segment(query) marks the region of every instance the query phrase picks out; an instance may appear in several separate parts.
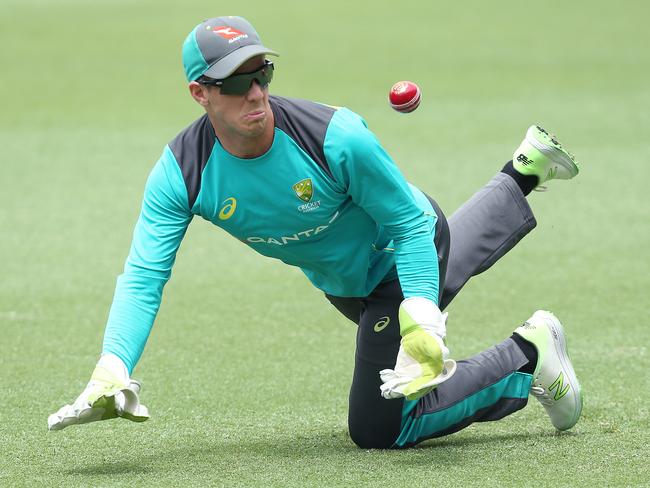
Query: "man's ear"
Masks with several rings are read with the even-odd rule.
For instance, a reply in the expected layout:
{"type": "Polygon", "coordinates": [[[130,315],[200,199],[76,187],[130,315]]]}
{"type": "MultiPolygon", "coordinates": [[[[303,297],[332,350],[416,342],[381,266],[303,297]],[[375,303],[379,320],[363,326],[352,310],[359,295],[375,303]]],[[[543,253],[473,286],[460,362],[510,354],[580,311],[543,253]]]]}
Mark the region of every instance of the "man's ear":
{"type": "Polygon", "coordinates": [[[195,81],[191,81],[188,86],[190,93],[193,99],[199,104],[205,108],[209,103],[207,96],[207,87],[206,87],[195,81]]]}

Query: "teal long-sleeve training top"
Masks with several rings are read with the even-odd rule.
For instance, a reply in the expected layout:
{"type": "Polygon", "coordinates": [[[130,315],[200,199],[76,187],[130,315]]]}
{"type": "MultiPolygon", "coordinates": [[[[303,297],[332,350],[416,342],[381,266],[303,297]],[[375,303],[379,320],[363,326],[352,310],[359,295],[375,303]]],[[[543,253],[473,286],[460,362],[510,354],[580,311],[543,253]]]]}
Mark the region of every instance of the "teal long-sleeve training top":
{"type": "Polygon", "coordinates": [[[349,110],[302,100],[271,96],[269,100],[275,121],[273,144],[264,155],[251,159],[240,159],[227,152],[216,137],[207,115],[202,116],[167,145],[147,180],[142,207],[123,274],[119,275],[104,337],[103,352],[118,355],[131,373],[141,355],[160,305],[163,287],[170,277],[177,250],[193,217],[198,215],[220,227],[259,253],[299,267],[316,287],[331,295],[345,297],[366,297],[381,282],[398,277],[405,297],[421,296],[438,302],[438,262],[433,237],[437,217],[425,195],[408,183],[361,117],[349,110]]]}

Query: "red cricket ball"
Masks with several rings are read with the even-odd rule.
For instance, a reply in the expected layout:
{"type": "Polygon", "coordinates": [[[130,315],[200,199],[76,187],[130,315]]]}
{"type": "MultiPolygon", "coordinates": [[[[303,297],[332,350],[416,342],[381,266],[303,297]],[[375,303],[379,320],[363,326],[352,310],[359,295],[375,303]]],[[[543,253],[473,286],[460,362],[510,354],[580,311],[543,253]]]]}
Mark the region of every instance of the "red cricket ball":
{"type": "Polygon", "coordinates": [[[421,99],[421,93],[420,89],[416,83],[409,81],[400,81],[393,85],[389,93],[389,101],[392,108],[401,113],[408,113],[414,111],[419,106],[421,99]]]}

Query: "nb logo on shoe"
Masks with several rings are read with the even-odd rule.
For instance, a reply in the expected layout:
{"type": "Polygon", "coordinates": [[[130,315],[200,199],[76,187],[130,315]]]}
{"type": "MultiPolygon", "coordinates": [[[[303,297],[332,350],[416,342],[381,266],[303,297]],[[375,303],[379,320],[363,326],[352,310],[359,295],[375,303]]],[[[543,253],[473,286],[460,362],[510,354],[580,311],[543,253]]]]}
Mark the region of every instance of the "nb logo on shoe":
{"type": "Polygon", "coordinates": [[[557,401],[564,397],[570,389],[570,385],[568,383],[565,387],[564,383],[563,372],[560,372],[558,376],[554,382],[549,386],[549,392],[552,392],[555,388],[554,400],[557,401]]]}
{"type": "Polygon", "coordinates": [[[534,163],[534,161],[530,159],[524,154],[519,154],[517,157],[517,161],[521,163],[522,165],[526,166],[534,163]]]}
{"type": "Polygon", "coordinates": [[[379,320],[374,326],[373,330],[378,333],[382,331],[388,326],[390,322],[390,318],[388,316],[384,316],[379,319],[379,320]]]}

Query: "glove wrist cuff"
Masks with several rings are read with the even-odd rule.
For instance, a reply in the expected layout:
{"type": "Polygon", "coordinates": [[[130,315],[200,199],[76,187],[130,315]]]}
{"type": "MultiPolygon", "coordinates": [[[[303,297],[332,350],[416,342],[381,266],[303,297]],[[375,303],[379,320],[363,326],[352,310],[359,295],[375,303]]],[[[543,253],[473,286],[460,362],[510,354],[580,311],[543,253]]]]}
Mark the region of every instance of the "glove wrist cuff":
{"type": "Polygon", "coordinates": [[[443,340],[446,335],[446,331],[445,320],[439,308],[432,300],[422,297],[411,297],[402,301],[399,311],[400,331],[401,335],[404,336],[419,326],[429,332],[433,332],[443,340]]]}
{"type": "Polygon", "coordinates": [[[116,381],[124,385],[128,385],[129,381],[129,375],[125,363],[117,356],[110,353],[102,354],[92,374],[91,380],[108,381],[116,381]]]}

